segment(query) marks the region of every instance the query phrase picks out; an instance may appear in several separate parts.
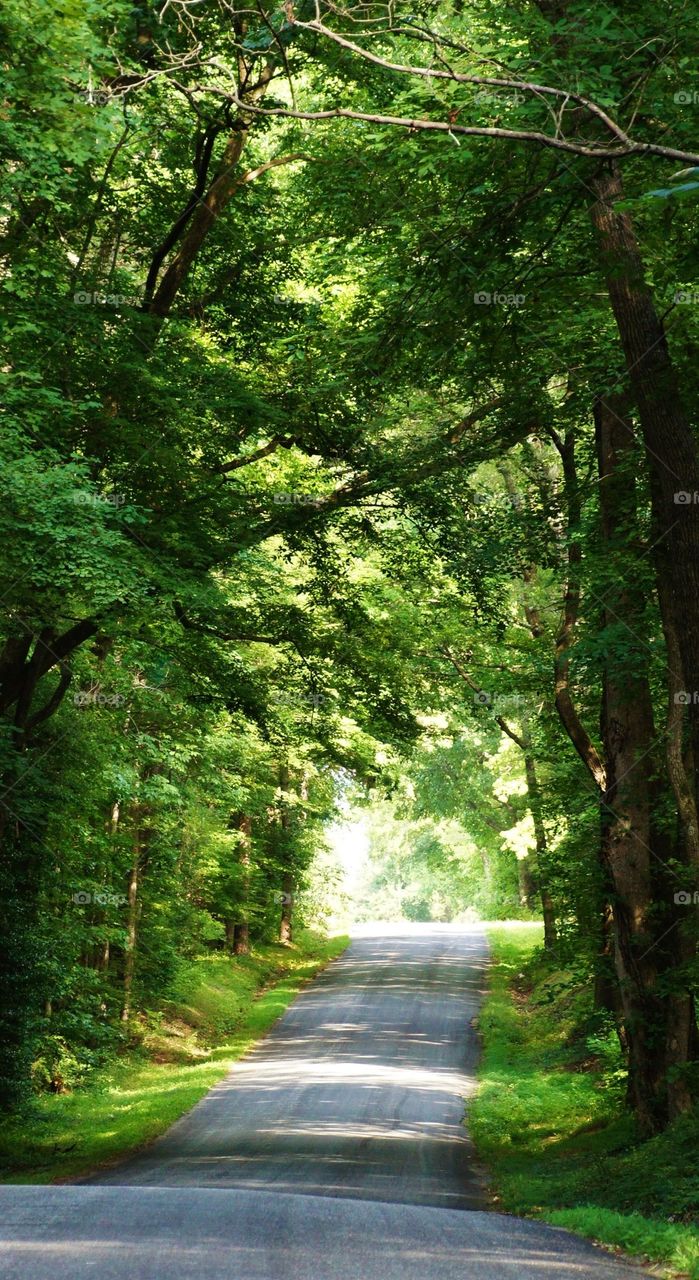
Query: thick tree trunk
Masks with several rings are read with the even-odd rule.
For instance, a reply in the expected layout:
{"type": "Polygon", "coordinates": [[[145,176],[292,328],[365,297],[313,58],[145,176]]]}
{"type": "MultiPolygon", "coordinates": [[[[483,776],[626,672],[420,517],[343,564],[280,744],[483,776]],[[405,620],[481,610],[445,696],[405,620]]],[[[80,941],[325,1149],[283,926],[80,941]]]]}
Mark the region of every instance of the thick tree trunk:
{"type": "Polygon", "coordinates": [[[665,1119],[663,1095],[664,1089],[665,1060],[660,1030],[663,1020],[663,1008],[657,992],[657,967],[661,958],[655,946],[657,939],[654,927],[651,856],[652,829],[648,766],[642,754],[650,751],[654,742],[652,717],[642,681],[627,674],[627,682],[617,674],[605,679],[607,787],[602,798],[606,822],[602,851],[614,888],[613,922],[614,928],[614,961],[620,989],[629,1049],[629,1093],[643,1130],[651,1132],[660,1127],[665,1119]]]}
{"type": "Polygon", "coordinates": [[[690,1036],[688,999],[664,999],[657,979],[668,966],[667,947],[661,946],[671,915],[664,878],[658,871],[673,853],[667,835],[658,829],[657,811],[659,800],[657,743],[648,675],[648,647],[644,640],[645,589],[628,571],[628,547],[636,541],[637,528],[633,463],[636,444],[621,401],[607,398],[596,403],[595,414],[600,486],[601,528],[609,566],[617,583],[613,607],[605,609],[605,625],[612,635],[620,617],[625,625],[623,643],[609,641],[605,675],[602,719],[608,780],[603,797],[603,855],[613,889],[614,960],[619,982],[629,1054],[629,1094],[642,1127],[649,1133],[663,1126],[671,1113],[667,1021],[672,1018],[676,1045],[674,1066],[688,1052],[690,1036]]]}
{"type": "Polygon", "coordinates": [[[234,924],[233,941],[233,953],[236,955],[247,955],[250,951],[250,940],[249,923],[245,921],[234,924]]]}
{"type": "MultiPolygon", "coordinates": [[[[600,246],[609,295],[627,365],[629,381],[638,410],[651,478],[654,555],[663,587],[661,601],[665,630],[670,625],[676,637],[685,689],[692,700],[686,705],[694,757],[699,760],[699,458],[695,437],[681,399],[677,377],[669,353],[665,333],[644,276],[643,264],[630,217],[616,207],[624,194],[618,167],[609,163],[594,184],[597,197],[591,213],[600,246]]],[[[697,802],[697,778],[691,780],[695,806],[697,802]]]]}

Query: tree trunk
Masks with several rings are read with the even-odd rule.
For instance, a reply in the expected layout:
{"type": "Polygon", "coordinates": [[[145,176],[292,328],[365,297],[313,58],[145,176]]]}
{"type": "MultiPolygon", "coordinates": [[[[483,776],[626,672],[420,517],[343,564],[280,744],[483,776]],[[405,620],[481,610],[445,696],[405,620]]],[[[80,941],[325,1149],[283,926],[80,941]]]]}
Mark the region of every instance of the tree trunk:
{"type": "Polygon", "coordinates": [[[529,725],[525,715],[524,720],[525,750],[524,758],[528,797],[528,803],[534,825],[536,853],[536,872],[544,924],[544,946],[546,951],[554,951],[557,940],[557,933],[554,904],[547,883],[547,865],[548,847],[541,806],[541,795],[534,757],[531,751],[531,741],[529,725]]]}
{"type": "Polygon", "coordinates": [[[533,910],[537,891],[536,880],[531,865],[529,856],[517,859],[518,881],[520,906],[529,910],[533,910]]]}
{"type": "MultiPolygon", "coordinates": [[[[650,1134],[663,1126],[669,1114],[666,1044],[666,1020],[672,1008],[677,1016],[680,1009],[663,999],[658,988],[658,976],[666,966],[666,949],[658,945],[667,929],[668,906],[663,907],[664,888],[655,869],[673,855],[666,835],[658,829],[656,813],[659,802],[657,743],[648,675],[648,647],[644,639],[645,590],[629,571],[628,547],[636,542],[637,524],[633,465],[635,442],[620,399],[597,401],[595,415],[600,487],[601,530],[608,563],[617,586],[613,609],[605,607],[604,622],[612,637],[621,617],[625,626],[623,643],[609,639],[604,681],[602,726],[605,745],[607,783],[603,797],[603,856],[613,888],[614,960],[619,983],[629,1054],[629,1095],[643,1129],[650,1134]],[[660,903],[654,902],[654,888],[660,883],[660,903]]],[[[679,1015],[677,1032],[687,1044],[688,1027],[681,1028],[679,1015]]]]}
{"type": "MultiPolygon", "coordinates": [[[[685,689],[690,698],[687,709],[694,758],[699,760],[699,460],[694,433],[682,403],[676,373],[670,357],[664,330],[645,279],[642,259],[629,215],[615,207],[624,195],[618,167],[608,163],[594,185],[597,198],[591,212],[601,251],[608,291],[628,369],[629,381],[638,410],[651,480],[654,555],[662,588],[661,607],[666,635],[669,624],[676,637],[685,689]]],[[[694,777],[691,789],[697,807],[697,781],[694,777]]]]}
{"type": "Polygon", "coordinates": [[[225,946],[231,955],[246,956],[250,950],[250,922],[248,922],[248,911],[250,911],[250,860],[250,844],[252,829],[252,819],[246,813],[234,813],[230,821],[230,827],[242,834],[236,854],[241,874],[241,897],[235,914],[225,921],[225,946]]]}
{"type": "MultiPolygon", "coordinates": [[[[11,1111],[26,1099],[30,1086],[30,1068],[39,1015],[50,993],[46,988],[44,956],[39,954],[37,942],[38,910],[44,843],[18,820],[4,801],[0,807],[0,880],[3,896],[3,915],[0,933],[0,1111],[11,1111]]],[[[19,772],[12,777],[9,769],[2,781],[3,794],[20,783],[19,772]]],[[[12,797],[14,812],[19,808],[17,788],[12,797]]]]}
{"type": "Polygon", "coordinates": [[[292,918],[294,883],[293,875],[288,871],[282,878],[282,890],[281,915],[279,935],[279,941],[286,946],[292,943],[292,918]]]}
{"type": "Polygon", "coordinates": [[[573,702],[570,687],[570,650],[573,643],[580,605],[580,577],[581,545],[575,536],[579,530],[581,519],[581,505],[575,457],[575,436],[569,431],[563,440],[554,434],[554,439],[561,457],[568,514],[567,527],[567,575],[561,624],[556,641],[554,665],[554,698],[559,717],[567,735],[597,787],[602,790],[605,784],[605,767],[599,752],[587,731],[573,702]]]}
{"type": "Polygon", "coordinates": [[[236,825],[242,837],[238,852],[238,859],[242,871],[240,917],[234,924],[232,939],[232,950],[235,955],[244,955],[250,952],[250,935],[248,914],[249,907],[251,853],[250,846],[252,826],[252,821],[249,815],[241,814],[237,816],[236,825]]]}
{"type": "MultiPolygon", "coordinates": [[[[284,945],[290,945],[292,941],[292,919],[294,884],[294,875],[288,866],[282,875],[281,888],[281,914],[279,930],[279,941],[284,945]]],[[[290,776],[288,766],[281,764],[279,768],[279,783],[281,795],[279,814],[279,821],[282,832],[285,857],[289,860],[291,851],[289,846],[290,828],[290,817],[285,796],[290,787],[290,776]]]]}
{"type": "Polygon", "coordinates": [[[596,962],[593,1003],[595,1009],[615,1013],[619,1012],[620,1004],[620,994],[614,971],[613,917],[611,904],[604,901],[599,916],[599,941],[596,962]]]}
{"type": "Polygon", "coordinates": [[[247,955],[250,951],[250,943],[249,924],[246,920],[234,924],[233,943],[233,951],[235,955],[247,955]]]}
{"type": "Polygon", "coordinates": [[[177,294],[192,265],[210,229],[228,202],[237,182],[236,167],[246,143],[247,131],[242,122],[240,126],[229,138],[218,172],[205,197],[199,201],[176,254],[167,268],[148,308],[151,313],[162,319],[169,314],[177,294]]]}
{"type": "Polygon", "coordinates": [[[141,832],[137,824],[134,832],[133,857],[128,881],[127,898],[127,934],[125,948],[123,987],[123,1002],[121,1016],[121,1021],[127,1023],[131,1015],[133,984],[135,969],[137,938],[138,899],[141,853],[141,832]]]}

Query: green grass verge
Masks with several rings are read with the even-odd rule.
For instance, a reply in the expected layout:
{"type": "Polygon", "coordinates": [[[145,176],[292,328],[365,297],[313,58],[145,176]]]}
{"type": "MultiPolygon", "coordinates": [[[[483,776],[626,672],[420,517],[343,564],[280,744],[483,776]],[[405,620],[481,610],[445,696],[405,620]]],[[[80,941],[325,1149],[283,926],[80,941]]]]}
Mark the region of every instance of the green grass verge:
{"type": "Polygon", "coordinates": [[[78,1177],[131,1153],[161,1134],[226,1074],[231,1066],[273,1025],[309,979],[345,949],[349,938],[304,934],[293,947],[261,946],[248,957],[232,959],[217,956],[199,961],[189,969],[163,1015],[155,1018],[138,1051],[130,1052],[94,1074],[87,1086],[66,1094],[40,1097],[25,1114],[0,1126],[0,1182],[45,1183],[78,1177]]]}
{"type": "Polygon", "coordinates": [[[483,1045],[479,1092],[469,1110],[469,1127],[480,1154],[490,1168],[497,1207],[509,1212],[540,1217],[609,1246],[669,1267],[673,1272],[699,1279],[699,1118],[685,1119],[650,1141],[639,1141],[623,1101],[623,1069],[615,1032],[592,1012],[590,986],[577,975],[542,959],[540,925],[513,923],[488,927],[493,957],[489,991],[479,1019],[483,1045]]]}

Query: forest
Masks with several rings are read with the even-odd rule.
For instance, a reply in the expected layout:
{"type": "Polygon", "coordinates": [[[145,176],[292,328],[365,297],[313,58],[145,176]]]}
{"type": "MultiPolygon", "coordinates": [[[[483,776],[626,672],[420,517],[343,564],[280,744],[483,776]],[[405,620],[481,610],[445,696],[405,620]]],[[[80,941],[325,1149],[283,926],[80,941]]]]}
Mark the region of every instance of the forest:
{"type": "Polygon", "coordinates": [[[369,827],[373,858],[354,906],[358,919],[542,921],[546,954],[573,970],[623,1057],[625,1103],[646,1138],[690,1112],[699,1092],[696,1000],[699,885],[699,250],[699,8],[690,1],[623,4],[605,0],[382,0],[285,0],[6,0],[0,21],[2,188],[1,240],[2,344],[0,707],[0,1108],[14,1115],[37,1093],[77,1086],[123,1049],[202,958],[238,960],[259,944],[290,943],[340,910],[342,876],[327,831],[350,813],[369,827]]]}

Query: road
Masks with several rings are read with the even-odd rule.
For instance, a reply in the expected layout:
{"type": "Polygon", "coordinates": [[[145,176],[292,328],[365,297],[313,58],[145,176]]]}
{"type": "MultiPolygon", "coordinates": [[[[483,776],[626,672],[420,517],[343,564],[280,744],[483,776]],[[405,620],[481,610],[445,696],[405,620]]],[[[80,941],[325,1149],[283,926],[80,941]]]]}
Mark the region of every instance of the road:
{"type": "Polygon", "coordinates": [[[162,1280],[351,1280],[568,1280],[637,1277],[642,1274],[563,1231],[485,1211],[484,1183],[463,1124],[464,1106],[472,1092],[479,1045],[472,1024],[482,996],[488,955],[481,929],[409,925],[363,935],[302,994],[262,1042],[231,1070],[230,1076],[142,1154],[77,1186],[0,1188],[0,1277],[16,1280],[162,1280]]]}
{"type": "Polygon", "coordinates": [[[479,1046],[471,1025],[482,996],[487,955],[483,932],[417,931],[401,936],[360,938],[303,993],[267,1037],[216,1088],[141,1157],[100,1178],[100,1182],[123,1185],[243,1187],[460,1208],[481,1208],[484,1198],[463,1124],[464,1100],[472,1090],[479,1046]]]}

